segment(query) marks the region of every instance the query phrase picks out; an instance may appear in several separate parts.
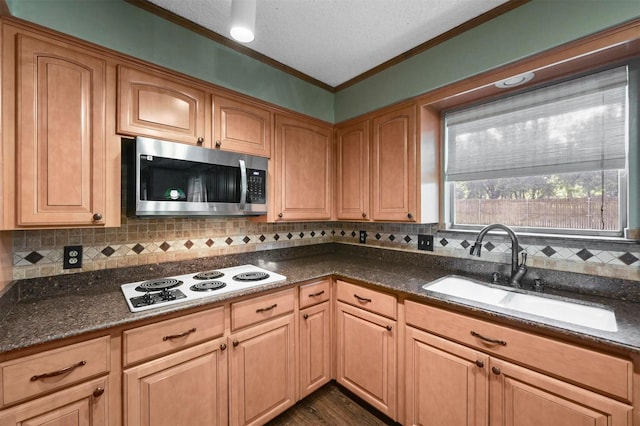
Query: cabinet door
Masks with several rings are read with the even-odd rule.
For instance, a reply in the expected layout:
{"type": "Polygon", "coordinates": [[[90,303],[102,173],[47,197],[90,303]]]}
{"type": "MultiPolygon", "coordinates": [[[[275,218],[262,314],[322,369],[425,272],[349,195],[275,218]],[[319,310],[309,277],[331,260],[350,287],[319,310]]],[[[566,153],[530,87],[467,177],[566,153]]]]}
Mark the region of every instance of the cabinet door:
{"type": "Polygon", "coordinates": [[[406,419],[405,424],[431,426],[447,425],[484,426],[488,424],[489,386],[488,376],[489,364],[489,357],[485,354],[407,326],[406,339],[406,419]]]}
{"type": "Polygon", "coordinates": [[[16,111],[16,167],[17,213],[16,221],[18,226],[38,226],[85,225],[104,226],[106,201],[106,162],[105,121],[107,64],[102,59],[22,34],[18,34],[15,39],[17,51],[16,68],[17,76],[16,95],[18,100],[16,111]]]}
{"type": "Polygon", "coordinates": [[[377,409],[393,419],[396,415],[396,329],[396,321],[338,302],[337,307],[337,381],[377,409]]]}
{"type": "Polygon", "coordinates": [[[107,380],[102,378],[65,389],[58,392],[0,412],[0,425],[5,426],[15,425],[20,426],[50,426],[54,425],[75,426],[104,426],[117,423],[117,418],[109,421],[107,408],[108,404],[107,380]]]}
{"type": "Polygon", "coordinates": [[[373,119],[372,157],[371,161],[372,175],[372,219],[387,221],[415,221],[417,217],[417,160],[416,113],[415,106],[409,106],[380,115],[373,119]]]}
{"type": "Polygon", "coordinates": [[[338,220],[368,220],[370,211],[369,196],[370,189],[369,184],[369,120],[336,129],[336,148],[337,156],[336,160],[337,168],[336,174],[337,178],[336,216],[338,220]]]}
{"type": "Polygon", "coordinates": [[[332,132],[330,127],[325,127],[304,121],[277,115],[276,120],[275,153],[275,212],[278,220],[331,220],[332,181],[332,132]]]}
{"type": "Polygon", "coordinates": [[[189,425],[194,426],[227,425],[227,354],[226,339],[218,339],[148,362],[124,371],[123,389],[124,401],[124,417],[126,425],[155,426],[189,425]]]}
{"type": "Polygon", "coordinates": [[[217,96],[214,99],[214,132],[215,148],[266,157],[271,155],[271,114],[268,110],[252,105],[217,96]]]}
{"type": "Polygon", "coordinates": [[[284,411],[295,403],[295,381],[297,377],[295,371],[294,315],[287,315],[282,317],[263,323],[234,334],[229,337],[230,347],[229,379],[230,397],[230,425],[260,425],[284,411]]]}
{"type": "Polygon", "coordinates": [[[324,302],[300,311],[300,371],[301,397],[305,397],[330,381],[331,377],[331,328],[330,307],[329,302],[324,302]]]}
{"type": "Polygon", "coordinates": [[[490,418],[491,426],[532,426],[543,425],[566,426],[627,426],[632,424],[632,407],[589,391],[506,362],[491,359],[490,388],[491,395],[490,418]]]}
{"type": "Polygon", "coordinates": [[[210,140],[205,142],[205,105],[206,95],[204,91],[190,86],[177,80],[172,80],[158,75],[122,66],[118,66],[118,121],[117,125],[118,133],[135,136],[142,135],[172,141],[193,144],[202,144],[211,145],[210,140]]]}

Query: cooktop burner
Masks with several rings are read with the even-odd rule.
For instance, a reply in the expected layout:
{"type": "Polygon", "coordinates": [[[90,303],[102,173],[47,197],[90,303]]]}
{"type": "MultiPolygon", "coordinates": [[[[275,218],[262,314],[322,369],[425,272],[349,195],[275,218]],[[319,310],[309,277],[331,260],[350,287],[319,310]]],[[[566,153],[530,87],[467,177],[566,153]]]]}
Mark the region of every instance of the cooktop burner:
{"type": "Polygon", "coordinates": [[[227,283],[220,281],[215,280],[213,281],[205,281],[197,283],[191,286],[190,289],[194,291],[213,291],[221,289],[225,287],[227,283]]]}
{"type": "Polygon", "coordinates": [[[213,271],[209,271],[201,272],[193,276],[194,279],[201,280],[211,280],[219,278],[225,275],[224,274],[224,273],[218,270],[211,270],[213,271]]]}
{"type": "Polygon", "coordinates": [[[172,278],[163,278],[159,279],[149,280],[139,284],[135,289],[140,292],[144,292],[159,291],[176,287],[182,284],[182,281],[172,278]]]}
{"type": "Polygon", "coordinates": [[[260,281],[269,278],[269,274],[261,271],[248,271],[250,272],[241,273],[234,276],[233,277],[234,280],[239,281],[260,281]]]}
{"type": "Polygon", "coordinates": [[[185,274],[137,282],[122,284],[121,289],[131,313],[194,300],[207,297],[212,298],[229,293],[248,289],[254,287],[284,282],[287,277],[253,265],[241,265],[239,266],[199,272],[195,271],[185,274]]]}

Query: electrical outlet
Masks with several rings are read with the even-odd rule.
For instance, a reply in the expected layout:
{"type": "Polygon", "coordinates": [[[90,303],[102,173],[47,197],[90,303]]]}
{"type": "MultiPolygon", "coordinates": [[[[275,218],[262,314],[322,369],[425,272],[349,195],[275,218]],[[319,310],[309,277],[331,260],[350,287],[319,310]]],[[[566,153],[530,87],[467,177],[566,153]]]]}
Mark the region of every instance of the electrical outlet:
{"type": "Polygon", "coordinates": [[[82,246],[64,246],[63,263],[63,269],[67,269],[82,268],[82,246]]]}
{"type": "Polygon", "coordinates": [[[434,244],[434,236],[432,235],[427,235],[419,234],[418,237],[418,250],[434,251],[433,242],[434,244]]]}
{"type": "Polygon", "coordinates": [[[366,240],[367,234],[365,230],[360,230],[359,233],[359,242],[362,244],[366,244],[366,240]]]}

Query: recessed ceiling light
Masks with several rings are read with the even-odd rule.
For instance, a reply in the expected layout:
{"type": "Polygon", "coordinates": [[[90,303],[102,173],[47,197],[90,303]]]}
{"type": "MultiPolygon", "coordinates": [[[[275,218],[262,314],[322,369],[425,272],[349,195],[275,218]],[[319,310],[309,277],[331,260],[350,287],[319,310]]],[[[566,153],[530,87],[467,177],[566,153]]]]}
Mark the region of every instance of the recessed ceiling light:
{"type": "Polygon", "coordinates": [[[499,88],[509,88],[524,84],[524,83],[528,82],[534,78],[535,74],[532,72],[528,72],[516,76],[510,77],[501,81],[495,83],[495,86],[499,88]]]}

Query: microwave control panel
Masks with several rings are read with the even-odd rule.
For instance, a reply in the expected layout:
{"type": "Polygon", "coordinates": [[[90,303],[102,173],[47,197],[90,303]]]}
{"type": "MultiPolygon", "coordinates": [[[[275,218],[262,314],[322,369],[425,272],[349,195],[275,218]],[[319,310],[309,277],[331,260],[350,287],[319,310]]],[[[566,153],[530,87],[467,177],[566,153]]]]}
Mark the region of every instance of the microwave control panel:
{"type": "Polygon", "coordinates": [[[266,203],[266,171],[264,170],[247,169],[247,203],[264,204],[266,203]]]}

